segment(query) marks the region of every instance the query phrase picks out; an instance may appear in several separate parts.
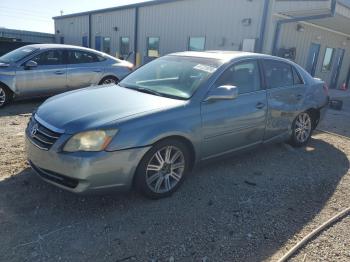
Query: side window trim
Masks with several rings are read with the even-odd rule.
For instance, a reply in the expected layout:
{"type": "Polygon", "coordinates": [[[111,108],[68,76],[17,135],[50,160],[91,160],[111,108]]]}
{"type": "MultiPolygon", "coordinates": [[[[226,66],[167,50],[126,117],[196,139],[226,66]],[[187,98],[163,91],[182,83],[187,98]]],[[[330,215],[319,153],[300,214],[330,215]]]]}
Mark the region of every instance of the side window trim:
{"type": "Polygon", "coordinates": [[[266,90],[277,89],[290,88],[288,87],[294,86],[294,78],[293,67],[290,63],[283,61],[271,58],[263,58],[262,61],[262,66],[264,77],[265,82],[266,86],[266,90]],[[278,63],[282,63],[289,66],[292,74],[292,79],[293,83],[292,85],[288,85],[275,87],[270,87],[269,88],[268,83],[265,70],[265,62],[267,62],[268,61],[276,62],[278,63]]]}
{"type": "Polygon", "coordinates": [[[293,79],[294,86],[295,85],[305,85],[305,82],[300,73],[295,66],[292,65],[293,79]],[[293,75],[297,74],[295,75],[300,79],[301,83],[300,84],[296,84],[295,81],[295,76],[293,75]]]}

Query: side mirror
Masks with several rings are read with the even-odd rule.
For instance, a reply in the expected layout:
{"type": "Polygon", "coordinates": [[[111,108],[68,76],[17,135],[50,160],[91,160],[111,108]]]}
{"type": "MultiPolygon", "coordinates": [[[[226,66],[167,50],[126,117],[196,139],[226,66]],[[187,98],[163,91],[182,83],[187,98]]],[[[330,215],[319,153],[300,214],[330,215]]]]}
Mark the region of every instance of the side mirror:
{"type": "Polygon", "coordinates": [[[238,87],[229,85],[223,85],[225,86],[220,86],[210,90],[207,96],[204,101],[209,102],[207,101],[226,100],[232,100],[238,97],[239,93],[238,91],[238,87]]]}
{"type": "Polygon", "coordinates": [[[37,62],[36,62],[32,60],[31,60],[27,62],[26,62],[24,66],[25,66],[25,69],[29,70],[38,66],[37,62]]]}

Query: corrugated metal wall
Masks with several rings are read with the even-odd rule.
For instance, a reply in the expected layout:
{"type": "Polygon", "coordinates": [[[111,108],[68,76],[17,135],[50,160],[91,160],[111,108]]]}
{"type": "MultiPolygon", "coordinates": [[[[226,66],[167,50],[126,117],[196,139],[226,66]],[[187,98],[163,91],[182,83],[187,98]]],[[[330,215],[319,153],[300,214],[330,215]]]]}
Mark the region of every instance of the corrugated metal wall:
{"type": "Polygon", "coordinates": [[[99,14],[92,14],[92,25],[91,29],[92,33],[92,47],[95,48],[95,36],[107,37],[111,37],[111,55],[116,56],[116,53],[119,53],[120,47],[120,37],[129,37],[130,41],[130,51],[134,50],[134,38],[135,16],[135,9],[128,9],[99,14]]]}
{"type": "Polygon", "coordinates": [[[244,38],[257,38],[259,33],[263,6],[263,1],[259,0],[250,1],[242,0],[229,1],[225,0],[193,0],[189,1],[182,1],[139,8],[139,39],[138,48],[144,57],[146,55],[147,41],[147,37],[160,37],[160,51],[161,55],[173,52],[187,50],[190,36],[206,36],[206,49],[238,50],[244,38]],[[248,26],[242,26],[242,19],[246,18],[252,18],[252,24],[248,26]]]}
{"type": "Polygon", "coordinates": [[[68,18],[60,19],[56,19],[55,22],[56,42],[60,44],[60,38],[64,36],[64,43],[75,45],[82,45],[82,37],[84,36],[88,36],[89,30],[89,20],[88,15],[84,15],[86,16],[80,16],[68,18]]]}
{"type": "Polygon", "coordinates": [[[297,23],[290,24],[284,25],[281,36],[281,42],[280,46],[285,48],[296,47],[297,51],[296,62],[305,68],[307,62],[309,50],[311,43],[316,43],[321,45],[320,53],[319,55],[316,72],[316,76],[322,79],[328,83],[330,83],[331,73],[332,70],[327,72],[322,72],[322,67],[325,51],[327,47],[334,48],[340,48],[345,49],[345,54],[344,58],[341,72],[339,78],[339,83],[342,83],[346,78],[349,71],[350,65],[350,47],[348,43],[347,38],[341,35],[321,29],[316,27],[303,24],[305,32],[298,32],[296,29],[297,23]]]}
{"type": "Polygon", "coordinates": [[[53,43],[55,42],[55,38],[53,34],[50,34],[38,32],[25,31],[21,30],[17,30],[1,28],[0,31],[0,37],[10,38],[14,38],[19,39],[23,42],[38,43],[53,43]]]}

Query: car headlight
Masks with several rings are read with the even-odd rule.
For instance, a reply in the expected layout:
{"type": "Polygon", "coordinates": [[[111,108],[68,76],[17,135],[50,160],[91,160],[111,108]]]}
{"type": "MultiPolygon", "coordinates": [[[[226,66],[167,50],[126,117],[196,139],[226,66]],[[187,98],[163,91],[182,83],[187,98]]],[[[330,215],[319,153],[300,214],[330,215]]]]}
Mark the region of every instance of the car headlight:
{"type": "Polygon", "coordinates": [[[74,152],[81,151],[94,152],[103,151],[108,145],[116,134],[118,130],[112,129],[114,130],[104,130],[88,131],[76,134],[68,140],[63,149],[63,151],[68,152],[74,152]]]}

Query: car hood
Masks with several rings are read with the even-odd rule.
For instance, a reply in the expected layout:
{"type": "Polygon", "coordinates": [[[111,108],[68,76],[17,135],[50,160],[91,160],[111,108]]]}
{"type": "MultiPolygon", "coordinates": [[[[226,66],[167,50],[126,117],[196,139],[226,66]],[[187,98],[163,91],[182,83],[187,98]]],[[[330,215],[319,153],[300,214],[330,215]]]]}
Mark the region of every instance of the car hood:
{"type": "Polygon", "coordinates": [[[63,131],[68,134],[72,134],[86,130],[96,129],[112,125],[124,118],[130,117],[145,113],[184,105],[186,101],[166,98],[140,92],[128,89],[118,86],[108,86],[102,87],[92,87],[70,92],[55,96],[49,99],[37,109],[36,116],[45,123],[63,131]]]}

